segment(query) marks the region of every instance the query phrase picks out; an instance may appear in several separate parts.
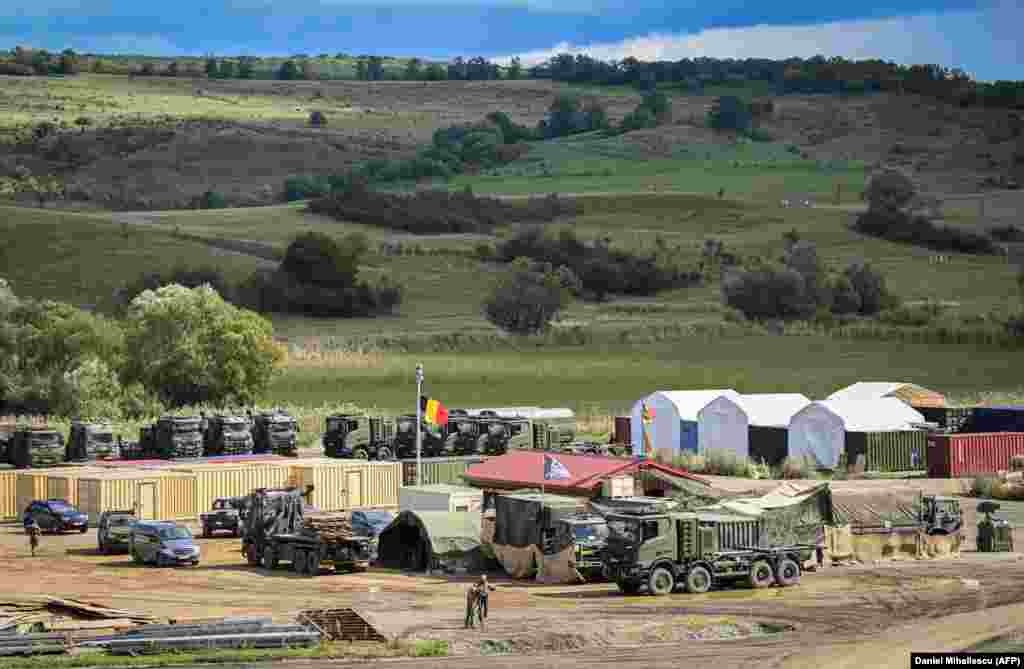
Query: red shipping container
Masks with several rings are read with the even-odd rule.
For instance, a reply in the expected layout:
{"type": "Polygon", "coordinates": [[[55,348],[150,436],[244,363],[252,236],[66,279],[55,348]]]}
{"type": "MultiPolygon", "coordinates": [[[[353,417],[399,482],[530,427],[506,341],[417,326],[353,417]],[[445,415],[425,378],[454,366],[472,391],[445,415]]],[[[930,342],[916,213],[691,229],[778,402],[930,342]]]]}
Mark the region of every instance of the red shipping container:
{"type": "Polygon", "coordinates": [[[927,454],[928,474],[930,478],[958,478],[994,474],[1001,470],[1009,470],[1012,456],[1024,455],[1024,432],[1004,432],[1002,433],[966,433],[942,435],[936,434],[927,436],[928,448],[927,454]]]}

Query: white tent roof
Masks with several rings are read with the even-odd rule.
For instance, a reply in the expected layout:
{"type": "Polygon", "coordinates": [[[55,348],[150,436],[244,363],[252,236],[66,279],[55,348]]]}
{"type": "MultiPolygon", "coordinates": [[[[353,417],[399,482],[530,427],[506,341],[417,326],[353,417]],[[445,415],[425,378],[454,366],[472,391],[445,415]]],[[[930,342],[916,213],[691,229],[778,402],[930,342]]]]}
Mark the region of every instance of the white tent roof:
{"type": "Polygon", "coordinates": [[[883,398],[905,386],[910,384],[899,382],[856,382],[829,395],[827,399],[834,400],[875,399],[883,398]]]}
{"type": "Polygon", "coordinates": [[[747,415],[749,425],[772,427],[787,427],[793,415],[811,403],[810,399],[801,394],[791,393],[787,394],[756,394],[742,395],[738,403],[747,415]]]}
{"type": "Polygon", "coordinates": [[[888,431],[912,429],[910,423],[925,423],[924,416],[897,398],[881,398],[877,399],[847,400],[832,399],[815,402],[808,406],[821,406],[842,420],[846,431],[888,431]]]}
{"type": "Polygon", "coordinates": [[[715,390],[678,391],[660,391],[656,393],[673,404],[676,408],[681,420],[697,421],[699,411],[711,402],[721,396],[726,396],[735,401],[739,401],[740,395],[732,389],[717,389],[715,390]]]}

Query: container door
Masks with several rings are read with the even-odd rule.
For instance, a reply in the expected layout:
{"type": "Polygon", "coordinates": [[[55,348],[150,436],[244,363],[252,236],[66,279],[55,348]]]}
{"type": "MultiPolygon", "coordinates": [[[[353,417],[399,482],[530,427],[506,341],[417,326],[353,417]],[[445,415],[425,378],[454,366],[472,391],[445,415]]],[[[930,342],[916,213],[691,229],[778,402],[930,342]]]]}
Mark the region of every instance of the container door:
{"type": "Polygon", "coordinates": [[[145,520],[156,520],[155,514],[156,510],[156,487],[154,483],[141,483],[138,487],[138,510],[139,518],[145,520]]]}
{"type": "Polygon", "coordinates": [[[362,471],[348,471],[346,481],[347,500],[348,508],[357,508],[362,506],[362,471]]]}

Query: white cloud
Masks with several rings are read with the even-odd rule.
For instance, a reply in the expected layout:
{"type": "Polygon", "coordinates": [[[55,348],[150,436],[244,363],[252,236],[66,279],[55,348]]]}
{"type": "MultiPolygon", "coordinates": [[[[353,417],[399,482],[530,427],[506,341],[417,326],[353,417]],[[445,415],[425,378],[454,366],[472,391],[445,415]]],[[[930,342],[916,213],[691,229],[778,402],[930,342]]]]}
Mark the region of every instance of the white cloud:
{"type": "MultiPolygon", "coordinates": [[[[881,59],[903,64],[934,63],[963,69],[983,79],[1020,79],[1024,61],[1024,40],[1020,40],[1014,26],[1024,25],[1024,7],[1011,0],[1005,0],[1001,4],[979,11],[926,14],[885,19],[844,21],[813,25],[757,25],[748,27],[704,30],[688,34],[651,34],[626,39],[619,42],[576,45],[563,42],[550,48],[517,54],[524,64],[537,64],[559,53],[586,54],[601,60],[620,60],[630,56],[642,61],[703,57],[722,58],[758,58],[781,59],[792,57],[837,56],[849,59],[881,59]]],[[[508,64],[509,56],[495,57],[495,63],[508,64]]]]}

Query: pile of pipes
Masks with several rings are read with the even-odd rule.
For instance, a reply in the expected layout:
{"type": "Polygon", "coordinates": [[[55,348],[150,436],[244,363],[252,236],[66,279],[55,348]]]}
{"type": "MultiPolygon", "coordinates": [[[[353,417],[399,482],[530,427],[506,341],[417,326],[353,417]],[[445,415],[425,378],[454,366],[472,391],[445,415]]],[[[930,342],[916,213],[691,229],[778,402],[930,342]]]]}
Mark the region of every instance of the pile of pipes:
{"type": "Polygon", "coordinates": [[[106,648],[111,654],[123,655],[211,649],[309,647],[321,642],[321,633],[312,627],[296,623],[288,624],[274,624],[271,618],[229,618],[210,622],[160,625],[145,625],[124,633],[91,639],[77,644],[83,647],[106,648]]]}
{"type": "Polygon", "coordinates": [[[39,654],[60,654],[65,653],[70,644],[66,633],[58,633],[20,634],[14,631],[0,632],[0,657],[16,655],[24,656],[39,654]]]}

